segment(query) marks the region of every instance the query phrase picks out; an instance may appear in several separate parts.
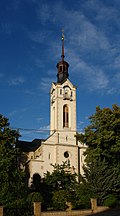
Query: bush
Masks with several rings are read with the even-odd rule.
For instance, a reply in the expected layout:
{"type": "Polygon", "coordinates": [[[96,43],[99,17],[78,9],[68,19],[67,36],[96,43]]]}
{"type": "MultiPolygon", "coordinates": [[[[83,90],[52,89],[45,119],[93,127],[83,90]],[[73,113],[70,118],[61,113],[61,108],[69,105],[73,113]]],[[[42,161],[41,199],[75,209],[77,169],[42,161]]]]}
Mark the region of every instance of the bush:
{"type": "Polygon", "coordinates": [[[60,191],[55,191],[53,194],[52,201],[53,209],[56,210],[65,210],[67,207],[66,202],[70,200],[68,200],[68,196],[69,196],[67,191],[65,190],[58,190],[60,191]]]}
{"type": "Polygon", "coordinates": [[[27,199],[28,203],[39,202],[43,202],[43,198],[41,194],[38,192],[33,192],[31,193],[30,193],[27,199]]]}
{"type": "Polygon", "coordinates": [[[109,194],[104,201],[104,205],[110,207],[116,207],[118,205],[118,201],[115,195],[111,194],[109,194]]]}
{"type": "Polygon", "coordinates": [[[81,183],[82,184],[79,184],[76,188],[76,190],[74,196],[73,205],[74,209],[86,209],[90,208],[90,198],[92,197],[92,193],[91,195],[89,189],[87,186],[88,185],[85,185],[81,183]]]}
{"type": "Polygon", "coordinates": [[[19,201],[21,202],[16,202],[8,204],[4,207],[4,216],[22,216],[20,215],[25,216],[33,216],[34,212],[33,214],[33,206],[24,201],[19,201]]]}

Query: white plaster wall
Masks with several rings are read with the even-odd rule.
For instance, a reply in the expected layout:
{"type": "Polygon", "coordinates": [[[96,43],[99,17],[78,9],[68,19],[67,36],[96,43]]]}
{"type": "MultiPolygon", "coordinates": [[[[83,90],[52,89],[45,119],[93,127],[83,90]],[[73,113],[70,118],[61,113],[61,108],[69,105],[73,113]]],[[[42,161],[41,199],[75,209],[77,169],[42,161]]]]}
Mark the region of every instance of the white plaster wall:
{"type": "Polygon", "coordinates": [[[69,109],[69,128],[72,130],[76,131],[76,87],[73,86],[71,82],[67,79],[63,84],[56,84],[52,83],[51,92],[50,98],[51,97],[50,101],[53,101],[52,98],[54,98],[54,104],[50,102],[50,127],[51,133],[55,130],[64,130],[63,125],[63,107],[66,103],[68,105],[69,109]],[[71,88],[69,89],[68,87],[68,93],[69,97],[72,91],[72,100],[64,100],[63,98],[65,93],[64,88],[65,86],[69,86],[71,88]],[[62,90],[62,94],[60,94],[60,89],[62,90]],[[54,88],[54,92],[53,90],[54,88]]]}
{"type": "Polygon", "coordinates": [[[48,172],[46,171],[52,172],[54,168],[50,165],[53,164],[61,164],[66,161],[70,162],[70,166],[75,168],[74,170],[77,174],[80,169],[80,173],[83,174],[83,169],[82,167],[85,159],[83,154],[86,149],[86,146],[80,143],[76,144],[76,137],[75,139],[76,131],[76,87],[73,86],[71,82],[67,79],[63,84],[57,83],[56,84],[52,83],[50,101],[51,101],[50,106],[50,135],[46,141],[42,142],[42,144],[39,149],[37,149],[34,153],[34,155],[35,159],[30,161],[29,165],[30,169],[30,173],[31,177],[36,173],[40,174],[41,177],[44,177],[44,173],[48,172]],[[69,127],[64,127],[63,129],[63,107],[66,103],[67,104],[69,108],[69,127]],[[72,100],[64,100],[63,98],[65,89],[64,87],[68,85],[69,86],[71,90],[70,91],[68,87],[68,95],[70,95],[72,90],[72,100]],[[69,152],[69,156],[67,159],[64,155],[64,154],[67,150],[69,152]],[[62,94],[60,94],[60,89],[62,89],[62,94]],[[79,154],[78,150],[80,150],[79,154]],[[79,162],[80,164],[77,163],[79,162]]]}
{"type": "Polygon", "coordinates": [[[74,146],[68,145],[70,146],[64,145],[57,145],[57,153],[56,162],[57,164],[61,164],[66,161],[68,162],[69,159],[70,165],[70,166],[75,168],[75,172],[78,173],[78,146],[74,146]],[[64,154],[67,150],[70,156],[67,158],[64,156],[64,154]]]}
{"type": "Polygon", "coordinates": [[[55,146],[53,145],[51,145],[43,144],[43,155],[44,165],[44,169],[43,170],[45,174],[47,171],[52,172],[53,170],[53,166],[52,168],[51,164],[55,164],[56,152],[55,146]]]}
{"type": "Polygon", "coordinates": [[[51,164],[55,164],[56,152],[55,146],[51,145],[42,144],[42,152],[41,156],[38,157],[34,159],[30,159],[32,160],[29,162],[30,178],[32,178],[32,176],[36,173],[38,173],[42,178],[44,177],[44,173],[48,172],[46,171],[52,172],[53,170],[53,166],[52,168],[51,164]]]}
{"type": "Polygon", "coordinates": [[[77,174],[80,169],[80,173],[83,175],[84,173],[83,168],[83,164],[85,164],[85,157],[83,154],[86,150],[87,146],[84,144],[79,143],[79,145],[63,144],[57,144],[59,143],[51,144],[43,143],[41,147],[42,150],[40,151],[42,152],[40,156],[36,158],[31,160],[29,164],[30,174],[30,183],[32,179],[32,176],[36,173],[38,173],[43,179],[45,173],[48,171],[52,173],[53,169],[53,165],[52,167],[51,164],[61,164],[64,162],[69,160],[70,164],[71,167],[75,168],[74,170],[77,174]],[[67,159],[64,155],[64,154],[67,150],[69,152],[69,156],[67,159]],[[79,147],[80,154],[78,154],[78,145],[79,147]],[[80,164],[78,164],[78,160],[80,162],[80,164]],[[78,155],[80,158],[78,159],[78,155]]]}
{"type": "Polygon", "coordinates": [[[76,131],[72,131],[69,129],[65,128],[64,130],[59,130],[61,131],[56,132],[47,139],[44,143],[44,144],[48,144],[53,145],[58,144],[71,145],[75,145],[76,147],[76,139],[75,134],[76,136],[76,131]]]}
{"type": "Polygon", "coordinates": [[[86,151],[87,147],[85,144],[79,142],[78,144],[80,148],[80,171],[81,175],[84,175],[83,165],[85,165],[85,159],[84,152],[86,151]]]}

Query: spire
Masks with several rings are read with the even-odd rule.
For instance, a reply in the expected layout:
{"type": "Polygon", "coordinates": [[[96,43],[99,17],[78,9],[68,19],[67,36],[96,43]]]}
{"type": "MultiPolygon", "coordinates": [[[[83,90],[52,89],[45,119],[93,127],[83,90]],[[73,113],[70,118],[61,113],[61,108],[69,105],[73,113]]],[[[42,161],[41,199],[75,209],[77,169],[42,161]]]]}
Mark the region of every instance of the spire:
{"type": "Polygon", "coordinates": [[[65,81],[68,77],[69,76],[68,71],[69,64],[65,61],[64,60],[65,57],[64,52],[64,32],[62,29],[62,38],[61,36],[62,44],[62,55],[61,56],[62,60],[57,63],[58,72],[57,77],[57,82],[60,83],[64,82],[64,79],[65,81]]]}
{"type": "Polygon", "coordinates": [[[62,39],[61,37],[62,43],[62,53],[61,58],[62,56],[62,61],[64,61],[64,56],[65,58],[64,53],[64,30],[62,30],[62,39]]]}

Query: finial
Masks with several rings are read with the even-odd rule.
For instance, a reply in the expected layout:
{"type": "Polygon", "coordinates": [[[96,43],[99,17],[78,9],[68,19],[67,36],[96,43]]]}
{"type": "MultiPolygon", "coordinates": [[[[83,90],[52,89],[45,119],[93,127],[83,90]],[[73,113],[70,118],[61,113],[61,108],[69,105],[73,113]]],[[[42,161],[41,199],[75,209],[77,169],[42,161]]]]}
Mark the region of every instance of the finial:
{"type": "Polygon", "coordinates": [[[64,41],[64,29],[62,29],[62,36],[61,40],[64,41]]]}
{"type": "Polygon", "coordinates": [[[62,28],[62,36],[61,41],[62,39],[62,53],[61,58],[62,56],[62,61],[64,61],[64,56],[65,58],[64,53],[64,30],[62,28]]]}

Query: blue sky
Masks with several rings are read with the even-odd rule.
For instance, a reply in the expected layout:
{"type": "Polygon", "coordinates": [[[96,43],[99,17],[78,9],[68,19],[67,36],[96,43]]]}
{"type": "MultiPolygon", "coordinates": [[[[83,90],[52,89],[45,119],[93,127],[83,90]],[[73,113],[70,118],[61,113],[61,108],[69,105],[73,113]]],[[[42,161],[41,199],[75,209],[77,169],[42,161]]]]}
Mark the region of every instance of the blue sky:
{"type": "Polygon", "coordinates": [[[20,128],[21,140],[30,140],[47,136],[49,132],[49,92],[52,81],[56,82],[57,69],[56,66],[61,57],[61,29],[64,29],[65,37],[65,59],[69,64],[69,78],[73,84],[77,86],[77,127],[78,131],[83,131],[84,127],[89,124],[88,117],[95,112],[95,107],[99,105],[101,108],[106,107],[112,108],[112,104],[116,104],[120,105],[120,0],[68,0],[64,1],[54,0],[1,0],[0,3],[0,99],[0,113],[8,118],[12,128],[20,128]]]}

